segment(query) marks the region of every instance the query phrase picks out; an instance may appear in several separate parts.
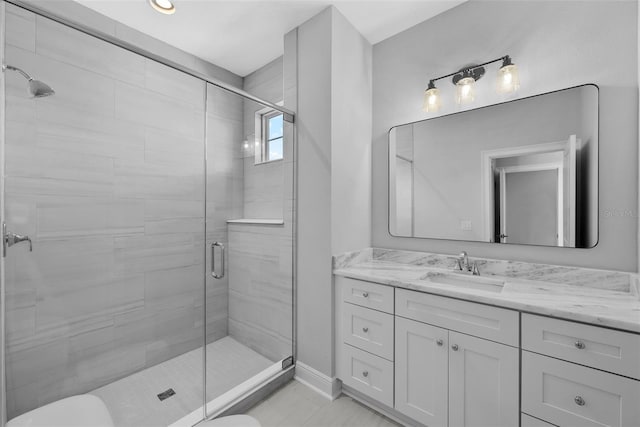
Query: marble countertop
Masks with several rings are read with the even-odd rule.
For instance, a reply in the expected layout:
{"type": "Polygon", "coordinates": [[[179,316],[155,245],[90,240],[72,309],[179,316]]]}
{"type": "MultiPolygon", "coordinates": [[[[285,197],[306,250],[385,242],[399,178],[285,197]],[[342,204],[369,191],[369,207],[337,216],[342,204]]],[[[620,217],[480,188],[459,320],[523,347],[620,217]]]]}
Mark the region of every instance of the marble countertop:
{"type": "Polygon", "coordinates": [[[473,280],[469,273],[455,272],[451,266],[451,258],[441,255],[399,251],[369,249],[334,257],[334,274],[341,276],[384,284],[396,287],[425,292],[565,319],[640,333],[640,294],[637,274],[573,268],[556,278],[558,271],[550,266],[542,266],[538,264],[528,264],[537,268],[534,276],[518,274],[528,268],[524,262],[522,268],[510,264],[503,269],[498,264],[503,261],[482,260],[483,265],[497,264],[484,275],[481,267],[480,281],[492,280],[506,283],[501,292],[436,283],[427,279],[435,273],[444,273],[451,278],[466,276],[462,280],[473,280]]]}

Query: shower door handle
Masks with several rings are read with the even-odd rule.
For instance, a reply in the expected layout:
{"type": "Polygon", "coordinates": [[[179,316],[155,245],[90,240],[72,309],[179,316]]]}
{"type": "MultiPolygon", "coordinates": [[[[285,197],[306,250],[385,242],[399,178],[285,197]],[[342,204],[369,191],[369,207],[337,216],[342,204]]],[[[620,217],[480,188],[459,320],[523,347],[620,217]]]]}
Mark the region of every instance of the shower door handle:
{"type": "Polygon", "coordinates": [[[225,246],[219,242],[215,242],[211,244],[211,275],[216,279],[220,279],[224,278],[225,274],[225,246]],[[219,275],[216,271],[215,260],[215,247],[220,247],[221,251],[221,267],[222,271],[219,275]]]}

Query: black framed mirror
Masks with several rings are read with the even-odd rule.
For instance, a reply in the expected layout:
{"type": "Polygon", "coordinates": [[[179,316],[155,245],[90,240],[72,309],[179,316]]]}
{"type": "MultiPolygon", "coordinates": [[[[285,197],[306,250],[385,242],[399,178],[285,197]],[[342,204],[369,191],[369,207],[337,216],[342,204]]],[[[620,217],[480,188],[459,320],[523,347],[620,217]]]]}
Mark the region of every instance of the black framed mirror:
{"type": "Polygon", "coordinates": [[[588,84],[393,127],[389,133],[389,231],[394,236],[581,248],[596,246],[598,238],[598,86],[588,84]]]}

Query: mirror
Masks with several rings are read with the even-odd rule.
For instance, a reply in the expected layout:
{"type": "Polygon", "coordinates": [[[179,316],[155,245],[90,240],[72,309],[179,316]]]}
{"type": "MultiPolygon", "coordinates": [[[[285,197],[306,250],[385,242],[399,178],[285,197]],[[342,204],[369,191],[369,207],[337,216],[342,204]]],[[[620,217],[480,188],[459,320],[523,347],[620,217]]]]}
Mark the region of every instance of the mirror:
{"type": "Polygon", "coordinates": [[[594,85],[585,85],[393,127],[389,133],[389,231],[393,236],[584,248],[596,246],[598,238],[598,88],[594,85]]]}

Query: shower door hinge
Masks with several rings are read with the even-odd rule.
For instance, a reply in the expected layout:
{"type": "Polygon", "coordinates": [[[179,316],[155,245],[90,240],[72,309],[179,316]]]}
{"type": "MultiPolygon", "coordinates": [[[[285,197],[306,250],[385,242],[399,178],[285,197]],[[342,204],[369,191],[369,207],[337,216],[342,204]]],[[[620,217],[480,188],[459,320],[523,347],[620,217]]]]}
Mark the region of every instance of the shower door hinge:
{"type": "Polygon", "coordinates": [[[294,360],[293,356],[289,356],[282,361],[282,369],[284,370],[294,365],[294,360]]]}

